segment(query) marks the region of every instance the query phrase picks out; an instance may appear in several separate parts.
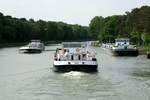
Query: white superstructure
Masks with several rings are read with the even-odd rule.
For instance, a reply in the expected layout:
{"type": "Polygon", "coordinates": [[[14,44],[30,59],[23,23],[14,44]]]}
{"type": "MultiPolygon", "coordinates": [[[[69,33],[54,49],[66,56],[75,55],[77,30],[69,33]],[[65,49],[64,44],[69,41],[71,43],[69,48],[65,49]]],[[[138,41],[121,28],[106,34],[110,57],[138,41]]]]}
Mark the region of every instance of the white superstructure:
{"type": "Polygon", "coordinates": [[[61,48],[57,48],[56,53],[55,51],[54,62],[54,67],[57,69],[69,69],[73,70],[88,69],[97,69],[98,63],[97,65],[97,60],[95,56],[95,52],[91,50],[88,48],[88,44],[84,42],[64,42],[62,43],[63,47],[61,48]]]}
{"type": "Polygon", "coordinates": [[[115,43],[113,47],[111,48],[114,49],[137,49],[136,46],[137,45],[131,45],[128,38],[118,38],[120,39],[115,39],[115,43]]]}
{"type": "Polygon", "coordinates": [[[125,55],[131,55],[135,56],[138,55],[138,51],[136,47],[136,45],[131,45],[129,39],[127,38],[117,38],[119,39],[115,39],[115,43],[112,47],[112,50],[115,55],[121,55],[119,56],[123,55],[127,56],[125,55]]]}
{"type": "Polygon", "coordinates": [[[31,40],[31,42],[27,45],[20,48],[19,49],[20,52],[27,53],[38,53],[42,52],[45,48],[44,44],[39,40],[31,40]]]}

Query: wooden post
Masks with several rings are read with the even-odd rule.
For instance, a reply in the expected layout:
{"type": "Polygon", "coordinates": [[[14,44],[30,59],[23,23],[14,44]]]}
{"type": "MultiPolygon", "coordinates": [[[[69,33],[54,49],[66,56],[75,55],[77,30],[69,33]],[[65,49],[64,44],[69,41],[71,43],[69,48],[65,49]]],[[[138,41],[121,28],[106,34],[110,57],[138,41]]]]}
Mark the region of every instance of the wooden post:
{"type": "Polygon", "coordinates": [[[147,58],[150,59],[150,52],[147,52],[147,58]]]}

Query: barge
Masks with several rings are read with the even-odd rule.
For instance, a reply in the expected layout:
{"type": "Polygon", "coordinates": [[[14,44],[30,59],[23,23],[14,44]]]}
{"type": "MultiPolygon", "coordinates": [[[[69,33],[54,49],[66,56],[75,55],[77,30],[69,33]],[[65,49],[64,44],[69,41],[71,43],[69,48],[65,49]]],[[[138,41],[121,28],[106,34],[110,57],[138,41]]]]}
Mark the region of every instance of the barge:
{"type": "Polygon", "coordinates": [[[129,39],[123,38],[118,38],[120,39],[115,39],[115,43],[112,47],[111,50],[113,54],[113,55],[118,56],[138,56],[139,53],[137,48],[136,45],[131,45],[129,41],[129,39]]]}
{"type": "Polygon", "coordinates": [[[22,53],[40,53],[45,50],[45,48],[44,43],[43,43],[39,40],[31,40],[31,42],[27,45],[20,48],[19,47],[19,52],[22,53]]]}
{"type": "Polygon", "coordinates": [[[98,66],[97,60],[95,56],[96,53],[88,48],[88,44],[84,42],[63,42],[62,44],[62,48],[57,48],[55,53],[54,56],[54,62],[53,64],[55,71],[60,71],[64,70],[71,71],[96,71],[98,66]]]}

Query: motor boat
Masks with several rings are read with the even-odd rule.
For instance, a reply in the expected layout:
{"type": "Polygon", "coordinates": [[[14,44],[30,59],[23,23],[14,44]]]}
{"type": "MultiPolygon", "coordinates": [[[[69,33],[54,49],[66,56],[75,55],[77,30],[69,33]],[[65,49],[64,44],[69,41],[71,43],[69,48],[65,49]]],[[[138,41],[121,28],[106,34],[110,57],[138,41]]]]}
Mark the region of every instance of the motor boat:
{"type": "Polygon", "coordinates": [[[62,44],[62,48],[57,48],[55,53],[54,56],[54,60],[53,64],[55,71],[67,70],[70,71],[87,70],[92,71],[97,70],[98,65],[97,60],[95,56],[96,54],[97,53],[90,49],[89,48],[88,43],[84,42],[63,42],[62,44]]]}
{"type": "Polygon", "coordinates": [[[45,50],[45,48],[44,43],[43,43],[39,40],[31,40],[31,42],[27,45],[20,48],[19,47],[19,52],[24,53],[40,53],[45,50]]]}
{"type": "Polygon", "coordinates": [[[119,39],[115,39],[115,43],[111,48],[112,51],[114,55],[119,56],[138,56],[139,52],[138,54],[138,50],[136,46],[137,45],[131,45],[129,41],[131,41],[127,38],[117,38],[119,39]]]}

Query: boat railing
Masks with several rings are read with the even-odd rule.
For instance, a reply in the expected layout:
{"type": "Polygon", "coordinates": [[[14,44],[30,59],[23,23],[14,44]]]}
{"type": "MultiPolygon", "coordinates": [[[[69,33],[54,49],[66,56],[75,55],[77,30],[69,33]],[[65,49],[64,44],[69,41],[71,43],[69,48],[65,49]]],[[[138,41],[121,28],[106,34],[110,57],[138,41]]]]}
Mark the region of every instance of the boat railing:
{"type": "Polygon", "coordinates": [[[55,60],[60,61],[87,61],[91,60],[91,62],[94,57],[95,59],[95,55],[91,54],[86,53],[88,54],[82,53],[78,54],[74,53],[63,54],[55,53],[54,58],[55,56],[55,60]]]}

